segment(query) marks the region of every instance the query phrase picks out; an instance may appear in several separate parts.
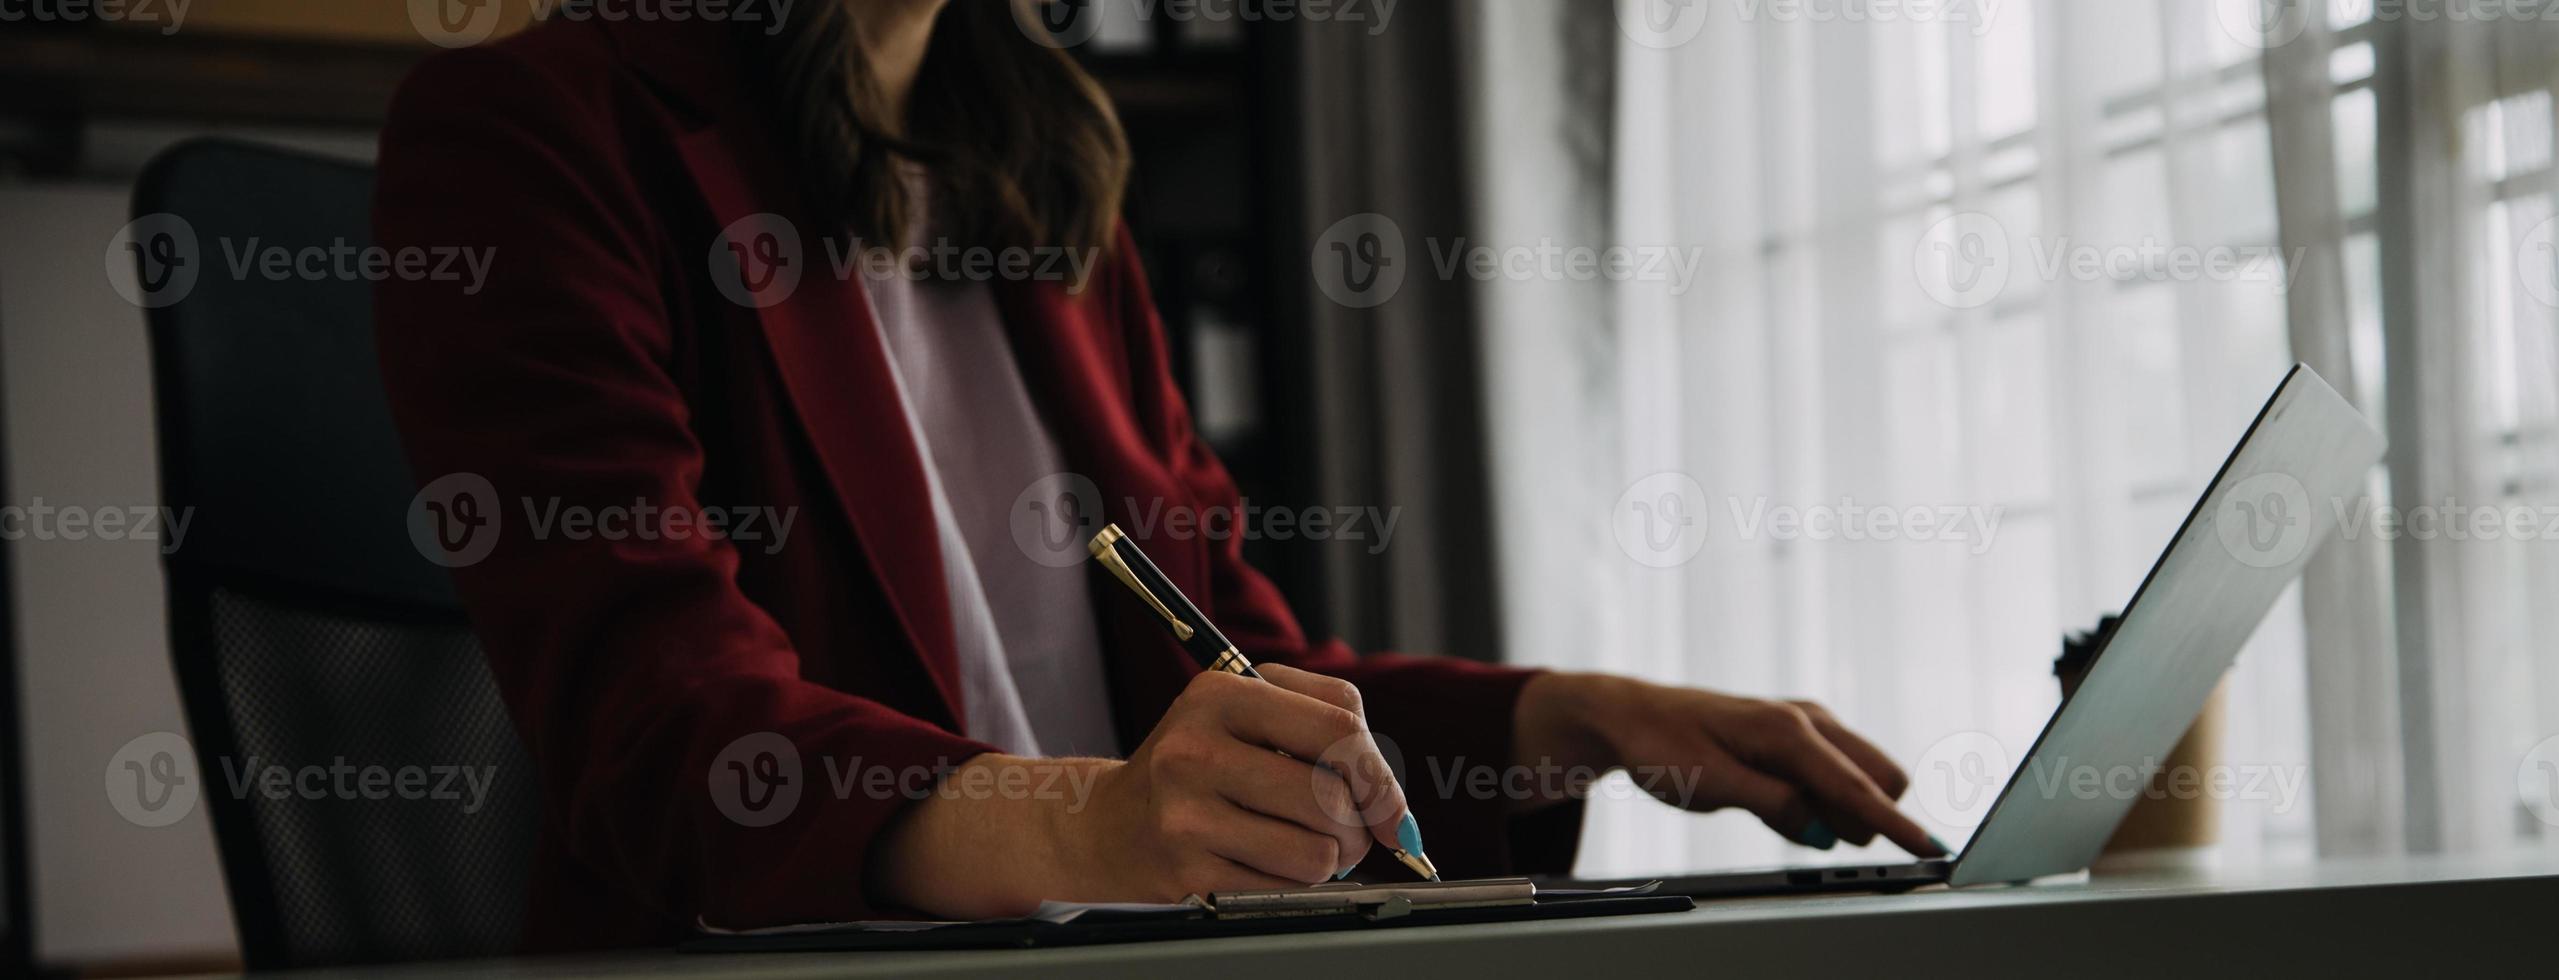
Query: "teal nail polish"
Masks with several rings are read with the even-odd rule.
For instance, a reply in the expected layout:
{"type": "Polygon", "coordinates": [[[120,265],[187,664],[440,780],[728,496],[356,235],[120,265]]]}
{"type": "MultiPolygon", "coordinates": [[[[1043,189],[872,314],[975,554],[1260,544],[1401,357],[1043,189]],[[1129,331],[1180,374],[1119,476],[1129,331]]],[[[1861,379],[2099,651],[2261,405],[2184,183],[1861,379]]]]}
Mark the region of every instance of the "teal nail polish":
{"type": "Polygon", "coordinates": [[[1332,880],[1339,881],[1345,879],[1355,869],[1356,865],[1348,867],[1342,869],[1334,875],[1332,880]]]}
{"type": "Polygon", "coordinates": [[[1932,834],[1928,836],[1927,840],[1941,852],[1946,855],[1953,855],[1954,849],[1932,834]]]}
{"type": "Polygon", "coordinates": [[[1408,811],[1401,819],[1398,829],[1398,841],[1401,848],[1408,853],[1419,856],[1425,853],[1417,821],[1408,811]]]}
{"type": "Polygon", "coordinates": [[[1838,843],[1838,836],[1821,820],[1817,818],[1806,825],[1801,834],[1801,844],[1825,851],[1833,848],[1838,843]]]}

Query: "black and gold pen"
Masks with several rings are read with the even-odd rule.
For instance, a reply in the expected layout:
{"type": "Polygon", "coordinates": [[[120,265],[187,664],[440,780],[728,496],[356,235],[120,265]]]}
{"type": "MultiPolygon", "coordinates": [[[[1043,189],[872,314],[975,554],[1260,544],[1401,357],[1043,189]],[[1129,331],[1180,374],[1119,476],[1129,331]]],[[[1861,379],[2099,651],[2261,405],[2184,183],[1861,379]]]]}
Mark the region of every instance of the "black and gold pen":
{"type": "MultiPolygon", "coordinates": [[[[1088,548],[1095,558],[1161,618],[1178,643],[1205,668],[1263,680],[1252,664],[1115,524],[1106,526],[1091,539],[1088,548]]],[[[1398,861],[1430,881],[1442,880],[1422,850],[1417,822],[1408,810],[1398,827],[1399,847],[1393,851],[1398,861]]]]}

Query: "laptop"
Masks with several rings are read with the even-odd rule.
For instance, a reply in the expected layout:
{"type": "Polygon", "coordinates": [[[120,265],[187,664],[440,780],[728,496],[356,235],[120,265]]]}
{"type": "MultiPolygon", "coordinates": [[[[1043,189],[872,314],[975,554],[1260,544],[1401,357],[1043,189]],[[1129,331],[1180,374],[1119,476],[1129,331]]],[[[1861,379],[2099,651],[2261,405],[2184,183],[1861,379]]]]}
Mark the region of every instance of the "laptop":
{"type": "MultiPolygon", "coordinates": [[[[2034,774],[2061,767],[2112,771],[2162,760],[2188,729],[2248,638],[2335,527],[2337,501],[2359,498],[2386,440],[2308,366],[2296,364],[2257,415],[2125,608],[2116,631],[2091,662],[2077,690],[2063,700],[1960,854],[1916,862],[1716,872],[1661,878],[1660,892],[1702,898],[1826,891],[1895,891],[1940,883],[1956,886],[2021,882],[2088,868],[2139,794],[2046,793],[2034,774]]],[[[1656,880],[1556,880],[1556,887],[1610,887],[1656,880]]]]}

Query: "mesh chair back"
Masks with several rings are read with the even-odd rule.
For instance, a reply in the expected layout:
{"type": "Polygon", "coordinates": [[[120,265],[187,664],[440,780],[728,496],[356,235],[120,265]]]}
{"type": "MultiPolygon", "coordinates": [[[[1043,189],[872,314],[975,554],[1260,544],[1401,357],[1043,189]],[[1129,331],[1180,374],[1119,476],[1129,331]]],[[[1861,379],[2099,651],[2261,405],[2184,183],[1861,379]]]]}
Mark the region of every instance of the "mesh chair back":
{"type": "Polygon", "coordinates": [[[158,157],[137,184],[133,249],[149,314],[165,503],[190,519],[182,546],[166,559],[173,656],[248,965],[263,968],[507,953],[516,946],[538,799],[531,770],[442,568],[425,560],[407,535],[412,484],[378,379],[367,278],[299,260],[315,247],[324,263],[369,244],[370,171],[362,166],[228,141],[193,141],[158,157]],[[256,260],[279,249],[295,259],[278,275],[256,260]]]}

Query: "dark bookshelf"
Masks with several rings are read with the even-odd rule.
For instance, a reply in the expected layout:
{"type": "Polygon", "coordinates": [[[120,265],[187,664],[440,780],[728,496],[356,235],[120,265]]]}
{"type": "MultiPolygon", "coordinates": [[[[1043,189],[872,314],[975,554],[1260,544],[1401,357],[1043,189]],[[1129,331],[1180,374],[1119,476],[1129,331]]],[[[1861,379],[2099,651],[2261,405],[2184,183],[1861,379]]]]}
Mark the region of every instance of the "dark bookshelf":
{"type": "MultiPolygon", "coordinates": [[[[1299,206],[1294,45],[1287,24],[1237,22],[1214,43],[1202,44],[1184,22],[1158,17],[1137,47],[1090,43],[1078,49],[1087,68],[1113,94],[1136,159],[1127,217],[1139,242],[1182,386],[1202,427],[1246,497],[1257,507],[1312,504],[1318,495],[1313,468],[1313,410],[1300,393],[1308,391],[1310,348],[1302,308],[1306,245],[1291,229],[1299,206]]],[[[1316,551],[1302,542],[1247,541],[1246,555],[1290,596],[1314,636],[1326,632],[1316,551]]]]}

